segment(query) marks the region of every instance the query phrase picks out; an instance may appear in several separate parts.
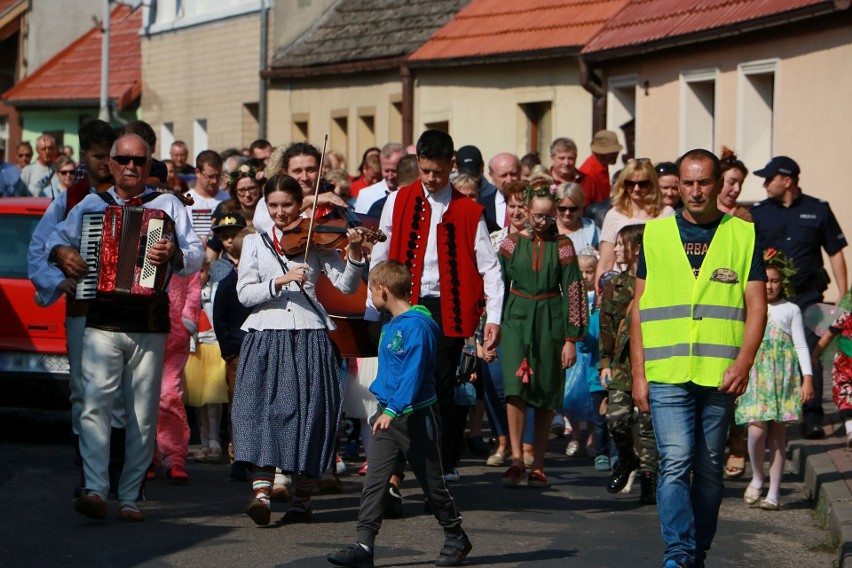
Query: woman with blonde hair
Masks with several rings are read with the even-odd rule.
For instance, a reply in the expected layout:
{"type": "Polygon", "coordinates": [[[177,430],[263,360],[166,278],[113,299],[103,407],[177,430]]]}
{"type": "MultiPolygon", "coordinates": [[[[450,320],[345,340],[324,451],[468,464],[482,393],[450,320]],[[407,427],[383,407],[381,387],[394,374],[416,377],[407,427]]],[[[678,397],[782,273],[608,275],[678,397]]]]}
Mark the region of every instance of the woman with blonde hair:
{"type": "Polygon", "coordinates": [[[588,247],[599,248],[600,231],[591,219],[583,217],[585,206],[585,194],[582,186],[573,182],[566,182],[559,185],[556,190],[557,202],[556,228],[559,234],[571,238],[576,251],[588,247]]]}
{"type": "Polygon", "coordinates": [[[596,281],[598,281],[601,275],[615,267],[615,257],[614,250],[617,233],[625,226],[633,224],[643,224],[649,220],[674,215],[676,211],[669,206],[663,206],[658,178],[652,163],[649,159],[630,159],[621,172],[613,188],[612,207],[605,216],[600,239],[600,259],[597,270],[596,281]]]}

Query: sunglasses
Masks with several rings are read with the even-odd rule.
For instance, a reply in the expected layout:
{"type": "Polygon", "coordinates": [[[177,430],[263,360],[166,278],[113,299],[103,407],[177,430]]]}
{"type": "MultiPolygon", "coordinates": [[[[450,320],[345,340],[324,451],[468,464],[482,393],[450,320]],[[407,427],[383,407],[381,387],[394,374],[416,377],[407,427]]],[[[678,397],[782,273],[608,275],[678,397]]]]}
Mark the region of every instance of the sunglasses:
{"type": "Polygon", "coordinates": [[[560,213],[564,213],[568,212],[573,213],[577,212],[579,210],[579,206],[557,206],[557,211],[560,213]]]}
{"type": "Polygon", "coordinates": [[[532,214],[531,217],[535,223],[545,223],[550,224],[555,223],[556,219],[554,216],[550,216],[541,214],[532,214]]]}
{"type": "Polygon", "coordinates": [[[116,155],[111,157],[111,159],[120,165],[125,166],[129,164],[132,161],[135,166],[140,167],[144,166],[148,161],[147,157],[143,156],[136,156],[116,155]]]}
{"type": "Polygon", "coordinates": [[[27,158],[32,158],[33,153],[21,153],[17,154],[17,156],[22,158],[26,157],[27,158]]]}
{"type": "Polygon", "coordinates": [[[74,171],[73,169],[69,170],[60,170],[58,173],[61,175],[73,175],[74,171]]]}
{"type": "Polygon", "coordinates": [[[650,188],[651,184],[650,180],[632,181],[634,180],[625,180],[624,183],[625,188],[629,190],[633,188],[633,187],[637,187],[643,190],[646,190],[650,188]]]}

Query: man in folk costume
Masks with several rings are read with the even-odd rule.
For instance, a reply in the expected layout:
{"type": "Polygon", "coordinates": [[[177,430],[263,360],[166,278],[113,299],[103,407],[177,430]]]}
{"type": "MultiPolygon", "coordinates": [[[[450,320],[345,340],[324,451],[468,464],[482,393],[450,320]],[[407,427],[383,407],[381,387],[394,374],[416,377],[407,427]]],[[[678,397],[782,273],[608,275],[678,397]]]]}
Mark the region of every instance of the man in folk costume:
{"type": "MultiPolygon", "coordinates": [[[[453,140],[447,133],[430,129],[421,135],[416,146],[420,180],[389,195],[383,210],[379,227],[388,237],[387,241],[375,245],[372,255],[372,265],[389,258],[403,262],[412,273],[412,303],[425,305],[444,333],[438,342],[436,379],[439,408],[442,422],[441,458],[445,475],[453,470],[460,457],[468,407],[455,407],[456,369],[465,339],[474,334],[484,309],[486,313],[483,347],[488,351],[495,349],[500,340],[500,320],[504,287],[497,258],[490,240],[483,214],[483,207],[452,188],[449,182],[454,160],[453,140]]],[[[368,297],[366,319],[377,321],[379,316],[368,297]]]]}

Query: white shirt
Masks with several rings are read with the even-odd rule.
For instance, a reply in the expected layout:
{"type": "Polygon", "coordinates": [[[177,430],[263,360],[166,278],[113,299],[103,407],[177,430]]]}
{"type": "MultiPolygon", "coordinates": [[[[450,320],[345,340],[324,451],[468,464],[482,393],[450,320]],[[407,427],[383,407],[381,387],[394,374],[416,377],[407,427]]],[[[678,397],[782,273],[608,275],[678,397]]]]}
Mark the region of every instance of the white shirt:
{"type": "MultiPolygon", "coordinates": [[[[316,298],[315,285],[321,273],[325,273],[334,286],[345,294],[352,293],[357,289],[365,263],[353,261],[344,262],[336,251],[312,249],[307,264],[311,267],[304,289],[325,320],[325,325],[294,281],[287,283],[276,293],[273,282],[284,273],[275,253],[263,242],[261,233],[249,235],[244,239],[238,274],[237,292],[240,303],[254,309],[242,326],[242,330],[297,329],[334,329],[334,325],[316,298]]],[[[292,258],[281,257],[288,269],[293,264],[305,263],[303,254],[292,258]]],[[[280,231],[274,229],[279,236],[280,231]]]]}
{"type": "Polygon", "coordinates": [[[505,198],[501,191],[497,191],[495,195],[495,218],[497,225],[504,229],[505,225],[506,215],[506,210],[507,206],[505,198]]]}
{"type": "Polygon", "coordinates": [[[193,200],[194,204],[186,206],[190,212],[191,218],[191,224],[197,235],[204,242],[206,242],[212,225],[212,214],[220,203],[227,200],[231,197],[229,193],[223,190],[219,189],[214,197],[209,197],[198,193],[195,189],[191,189],[189,193],[193,200]]]}
{"type": "MultiPolygon", "coordinates": [[[[486,323],[501,324],[504,284],[498,260],[489,236],[484,217],[480,217],[477,229],[474,246],[478,271],[483,279],[486,298],[486,323]]],[[[449,206],[452,188],[449,184],[444,188],[434,193],[424,189],[427,201],[431,207],[430,226],[423,261],[423,269],[419,297],[440,297],[437,244],[437,226],[449,206]]],[[[383,209],[379,225],[379,229],[387,235],[387,240],[375,244],[371,257],[371,267],[389,258],[389,250],[393,230],[392,226],[394,205],[399,192],[390,193],[383,209]]],[[[371,296],[368,292],[365,319],[375,321],[380,319],[379,314],[372,302],[371,296]]]]}
{"type": "Polygon", "coordinates": [[[782,300],[768,305],[768,312],[773,321],[781,328],[783,332],[792,337],[802,374],[807,375],[813,374],[810,352],[807,345],[801,310],[797,305],[787,300],[782,300]]]}
{"type": "Polygon", "coordinates": [[[389,193],[389,189],[384,179],[363,189],[358,194],[355,205],[355,213],[366,214],[374,203],[384,197],[389,193]]]}
{"type": "MultiPolygon", "coordinates": [[[[183,268],[175,273],[181,276],[187,276],[199,271],[205,255],[203,246],[192,228],[186,207],[175,195],[163,194],[157,198],[141,205],[145,208],[162,210],[173,219],[175,226],[176,244],[183,253],[183,268]]],[[[90,194],[69,212],[65,220],[58,225],[49,237],[46,244],[46,250],[50,252],[56,245],[69,246],[79,250],[82,230],[82,217],[84,213],[104,211],[109,204],[96,194],[90,194]]],[[[119,206],[127,202],[115,193],[115,188],[111,187],[108,191],[119,206]]],[[[139,197],[153,193],[153,189],[147,187],[139,197]]]]}

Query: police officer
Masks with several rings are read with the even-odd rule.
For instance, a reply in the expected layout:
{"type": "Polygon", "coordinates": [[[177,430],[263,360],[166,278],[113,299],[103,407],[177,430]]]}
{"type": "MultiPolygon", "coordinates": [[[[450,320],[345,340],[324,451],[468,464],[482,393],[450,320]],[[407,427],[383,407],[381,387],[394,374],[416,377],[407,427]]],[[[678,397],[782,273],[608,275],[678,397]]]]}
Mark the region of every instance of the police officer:
{"type": "MultiPolygon", "coordinates": [[[[848,244],[827,202],[804,194],[798,184],[800,169],[794,160],[785,156],[778,156],[771,159],[763,169],[755,171],[755,175],[763,177],[768,198],[754,205],[751,210],[757,233],[758,243],[761,251],[773,246],[792,260],[798,272],[792,282],[797,294],[791,300],[804,311],[808,306],[822,301],[830,280],[823,264],[821,249],[825,250],[829,258],[832,274],[839,290],[838,299],[847,291],[847,271],[843,250],[848,244]]],[[[824,437],[824,432],[821,425],[823,417],[822,402],[822,367],[818,362],[814,369],[814,398],[803,409],[802,435],[812,439],[824,437]]],[[[809,350],[813,349],[819,339],[812,331],[805,329],[809,350]]]]}

